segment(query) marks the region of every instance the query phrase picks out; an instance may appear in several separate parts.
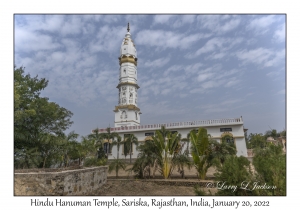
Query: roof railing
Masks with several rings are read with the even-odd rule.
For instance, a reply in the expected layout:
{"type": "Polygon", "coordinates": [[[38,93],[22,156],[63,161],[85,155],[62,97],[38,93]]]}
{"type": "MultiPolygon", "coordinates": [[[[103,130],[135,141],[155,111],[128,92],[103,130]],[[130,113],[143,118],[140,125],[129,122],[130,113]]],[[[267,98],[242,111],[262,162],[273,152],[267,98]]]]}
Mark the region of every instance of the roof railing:
{"type": "MultiPolygon", "coordinates": [[[[160,129],[162,127],[160,126],[165,126],[165,128],[173,128],[188,127],[192,126],[193,127],[199,126],[214,125],[224,125],[233,123],[237,123],[239,124],[243,122],[243,121],[242,117],[238,118],[223,119],[211,120],[202,120],[196,121],[178,122],[174,123],[154,124],[145,125],[131,126],[124,126],[112,128],[110,128],[110,131],[114,132],[117,131],[138,130],[142,130],[154,128],[160,129]]],[[[103,132],[107,132],[107,129],[105,128],[101,129],[98,129],[98,132],[102,133],[103,132]]]]}

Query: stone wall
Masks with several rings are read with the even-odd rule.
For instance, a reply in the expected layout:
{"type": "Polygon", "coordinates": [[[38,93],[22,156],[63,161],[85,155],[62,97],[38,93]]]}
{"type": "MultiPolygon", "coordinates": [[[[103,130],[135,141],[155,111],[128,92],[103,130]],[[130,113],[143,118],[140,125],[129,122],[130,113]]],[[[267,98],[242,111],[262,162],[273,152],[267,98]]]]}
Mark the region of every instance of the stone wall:
{"type": "Polygon", "coordinates": [[[40,196],[47,195],[57,196],[62,195],[92,195],[98,191],[107,181],[107,176],[108,166],[101,166],[99,167],[87,168],[54,172],[38,172],[16,173],[15,171],[14,178],[14,195],[26,195],[31,196],[36,195],[40,196]]]}

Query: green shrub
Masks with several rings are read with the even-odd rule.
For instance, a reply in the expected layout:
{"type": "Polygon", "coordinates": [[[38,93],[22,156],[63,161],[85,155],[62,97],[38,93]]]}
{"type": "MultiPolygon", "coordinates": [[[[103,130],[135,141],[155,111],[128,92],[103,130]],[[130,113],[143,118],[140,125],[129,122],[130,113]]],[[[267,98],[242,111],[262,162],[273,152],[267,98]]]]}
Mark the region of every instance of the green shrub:
{"type": "Polygon", "coordinates": [[[99,159],[95,157],[89,157],[91,158],[86,158],[84,162],[84,167],[99,166],[101,166],[106,165],[107,161],[107,159],[105,158],[99,159]]]}
{"type": "Polygon", "coordinates": [[[241,196],[254,195],[254,192],[250,190],[244,189],[241,186],[243,182],[247,182],[251,183],[253,179],[253,177],[249,169],[250,163],[247,158],[243,157],[244,156],[239,157],[235,156],[229,156],[229,157],[225,159],[225,161],[223,165],[218,167],[218,169],[217,173],[215,173],[218,191],[216,195],[235,196],[239,195],[241,196]]]}

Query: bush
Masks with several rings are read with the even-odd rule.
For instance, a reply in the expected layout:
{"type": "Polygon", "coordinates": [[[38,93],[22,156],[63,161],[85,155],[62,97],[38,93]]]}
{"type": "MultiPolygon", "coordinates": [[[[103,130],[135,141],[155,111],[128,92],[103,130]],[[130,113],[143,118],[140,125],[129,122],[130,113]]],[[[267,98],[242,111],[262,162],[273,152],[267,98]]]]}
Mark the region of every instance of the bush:
{"type": "Polygon", "coordinates": [[[95,157],[89,157],[91,158],[86,158],[83,165],[84,165],[84,167],[99,166],[101,166],[106,165],[107,161],[107,159],[105,158],[99,159],[95,157]]]}
{"type": "Polygon", "coordinates": [[[257,173],[256,174],[256,179],[261,185],[265,184],[268,186],[274,186],[277,188],[268,190],[263,189],[258,191],[259,195],[279,195],[281,196],[286,195],[286,155],[282,151],[282,146],[277,146],[273,144],[269,144],[266,148],[262,149],[257,149],[254,151],[255,155],[253,159],[253,164],[257,173]]]}
{"type": "Polygon", "coordinates": [[[239,195],[241,196],[254,195],[254,192],[246,189],[241,189],[241,184],[246,181],[247,182],[252,182],[253,177],[249,169],[250,163],[247,158],[243,157],[229,156],[225,161],[223,165],[219,167],[218,168],[218,172],[214,175],[216,176],[218,192],[217,191],[216,195],[224,195],[228,196],[239,195]],[[227,188],[226,187],[226,186],[231,186],[227,188]],[[235,189],[232,188],[235,187],[235,189]]]}
{"type": "Polygon", "coordinates": [[[195,186],[194,187],[194,191],[197,197],[198,196],[212,196],[212,194],[210,190],[207,190],[210,192],[206,193],[208,192],[205,192],[205,190],[197,185],[195,186]]]}

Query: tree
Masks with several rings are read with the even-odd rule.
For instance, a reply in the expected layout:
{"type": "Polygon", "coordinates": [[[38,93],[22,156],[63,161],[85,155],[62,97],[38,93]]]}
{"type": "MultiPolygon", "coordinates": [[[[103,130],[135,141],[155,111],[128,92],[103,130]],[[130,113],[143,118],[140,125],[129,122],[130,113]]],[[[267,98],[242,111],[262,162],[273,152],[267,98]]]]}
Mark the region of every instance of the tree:
{"type": "MultiPolygon", "coordinates": [[[[186,152],[187,151],[186,153],[189,154],[190,152],[190,144],[189,146],[190,142],[190,132],[187,134],[187,138],[180,139],[182,140],[180,141],[187,142],[186,152]]],[[[195,131],[196,133],[196,129],[192,129],[195,131]]]]}
{"type": "MultiPolygon", "coordinates": [[[[99,151],[100,149],[104,151],[106,158],[108,158],[109,151],[111,150],[112,146],[113,145],[111,145],[115,138],[117,138],[119,136],[118,133],[114,132],[111,132],[111,130],[109,126],[106,130],[108,132],[104,133],[99,133],[99,132],[98,128],[94,129],[93,132],[94,133],[89,136],[94,136],[94,138],[98,139],[96,140],[98,147],[99,145],[99,151]]],[[[102,154],[102,151],[101,152],[102,154]]]]}
{"type": "Polygon", "coordinates": [[[210,146],[212,149],[212,155],[214,159],[216,165],[221,164],[223,164],[228,157],[231,156],[235,156],[237,151],[235,146],[233,145],[235,144],[228,143],[223,141],[220,143],[214,140],[210,140],[209,142],[210,146]]]}
{"type": "Polygon", "coordinates": [[[116,172],[116,178],[118,178],[118,173],[119,169],[123,169],[124,170],[126,169],[126,165],[124,161],[120,159],[114,159],[114,161],[113,159],[109,165],[108,171],[109,173],[113,171],[114,169],[116,172]]]}
{"type": "Polygon", "coordinates": [[[276,129],[272,129],[267,131],[266,130],[265,135],[266,139],[267,137],[271,137],[275,140],[278,139],[276,138],[280,136],[280,132],[279,134],[276,129]]]}
{"type": "Polygon", "coordinates": [[[126,147],[128,152],[129,152],[130,158],[130,162],[131,164],[132,149],[133,144],[137,145],[136,146],[138,145],[138,141],[137,137],[133,134],[130,134],[126,136],[125,141],[125,147],[126,147]]]}
{"type": "Polygon", "coordinates": [[[190,169],[192,165],[192,163],[188,155],[188,150],[187,150],[183,153],[182,153],[175,155],[173,162],[174,162],[174,165],[178,167],[178,171],[181,175],[181,176],[183,179],[185,174],[184,171],[184,167],[187,166],[189,170],[190,169]]]}
{"type": "MultiPolygon", "coordinates": [[[[48,82],[45,78],[39,79],[37,76],[32,78],[29,74],[25,75],[24,71],[24,67],[17,68],[19,69],[14,68],[14,94],[15,92],[14,101],[14,153],[15,157],[18,157],[22,154],[28,154],[38,153],[42,153],[37,146],[42,139],[48,138],[53,139],[47,143],[49,147],[49,142],[53,142],[55,138],[72,125],[72,121],[71,120],[72,112],[64,108],[53,102],[49,102],[48,98],[40,96],[41,91],[47,87],[48,82]]],[[[47,163],[39,165],[41,167],[47,163]]],[[[14,161],[20,161],[18,158],[14,161]]],[[[15,162],[17,166],[20,164],[15,162]]],[[[43,153],[44,156],[47,153],[43,153]]]]}
{"type": "Polygon", "coordinates": [[[199,128],[197,134],[193,129],[190,133],[191,141],[191,152],[196,170],[197,170],[199,178],[201,179],[205,179],[208,168],[212,166],[212,162],[213,158],[212,153],[212,147],[210,147],[209,142],[210,135],[206,133],[208,131],[204,128],[199,128]]]}
{"type": "Polygon", "coordinates": [[[173,134],[170,132],[165,130],[164,126],[162,126],[161,130],[156,130],[155,135],[152,137],[153,139],[154,144],[156,148],[155,152],[158,159],[159,164],[161,168],[161,172],[164,178],[169,178],[169,175],[170,176],[174,166],[173,159],[175,156],[177,149],[178,151],[179,143],[180,139],[177,132],[173,133],[173,134]]]}
{"type": "Polygon", "coordinates": [[[261,134],[254,134],[250,133],[249,138],[249,143],[250,149],[260,148],[264,148],[266,145],[267,144],[266,137],[261,134]]]}
{"type": "Polygon", "coordinates": [[[121,145],[124,144],[124,140],[123,142],[121,136],[117,135],[115,140],[112,142],[112,146],[116,145],[117,147],[117,159],[115,159],[110,163],[109,168],[109,172],[113,171],[114,169],[116,172],[116,177],[118,177],[118,173],[120,168],[122,168],[124,171],[126,167],[126,165],[124,161],[119,159],[119,150],[121,145]]]}
{"type": "Polygon", "coordinates": [[[63,163],[64,167],[65,167],[69,166],[70,160],[74,160],[79,158],[79,156],[77,148],[77,143],[78,145],[77,139],[79,135],[73,131],[68,134],[67,135],[63,133],[60,136],[61,140],[62,138],[61,158],[61,166],[63,163]]]}
{"type": "Polygon", "coordinates": [[[139,151],[139,153],[137,156],[137,158],[134,163],[132,168],[130,170],[134,172],[139,178],[144,178],[144,172],[148,172],[148,179],[150,176],[150,171],[151,169],[154,165],[154,163],[157,158],[156,153],[154,152],[156,149],[155,145],[153,141],[154,140],[148,140],[143,144],[142,144],[137,147],[137,151],[139,151]]]}
{"type": "Polygon", "coordinates": [[[106,135],[104,133],[100,133],[98,128],[95,128],[92,133],[88,135],[88,139],[92,141],[96,149],[95,156],[99,159],[103,158],[107,155],[106,154],[104,150],[104,142],[106,139],[106,135]]]}
{"type": "Polygon", "coordinates": [[[98,159],[97,147],[95,147],[95,140],[94,138],[82,137],[82,139],[80,143],[80,145],[78,145],[78,150],[80,158],[80,162],[84,161],[87,157],[95,157],[95,155],[98,159]]]}
{"type": "Polygon", "coordinates": [[[281,145],[268,144],[265,148],[256,148],[254,151],[253,164],[255,168],[256,174],[256,179],[261,183],[265,183],[270,186],[276,186],[276,189],[267,190],[263,190],[259,191],[259,195],[286,195],[286,155],[283,153],[281,145]]]}
{"type": "Polygon", "coordinates": [[[214,195],[238,196],[236,195],[244,196],[251,195],[255,195],[255,192],[250,190],[253,188],[247,187],[246,188],[247,183],[252,183],[253,179],[252,175],[250,172],[250,168],[249,170],[250,163],[247,158],[246,158],[242,156],[239,157],[235,156],[230,156],[225,160],[224,164],[217,167],[217,171],[215,174],[215,178],[217,182],[217,184],[218,192],[214,195]],[[227,187],[226,186],[232,186],[230,187],[225,188],[227,187]]]}

